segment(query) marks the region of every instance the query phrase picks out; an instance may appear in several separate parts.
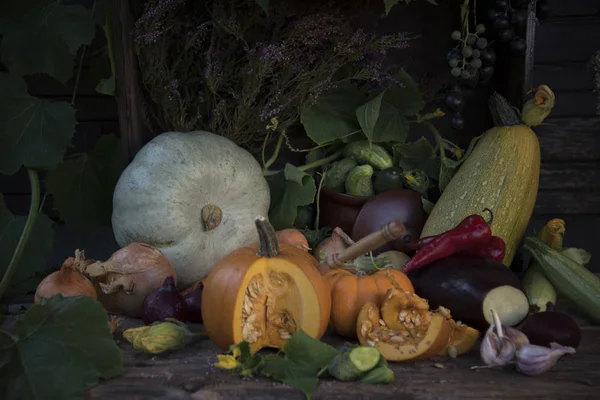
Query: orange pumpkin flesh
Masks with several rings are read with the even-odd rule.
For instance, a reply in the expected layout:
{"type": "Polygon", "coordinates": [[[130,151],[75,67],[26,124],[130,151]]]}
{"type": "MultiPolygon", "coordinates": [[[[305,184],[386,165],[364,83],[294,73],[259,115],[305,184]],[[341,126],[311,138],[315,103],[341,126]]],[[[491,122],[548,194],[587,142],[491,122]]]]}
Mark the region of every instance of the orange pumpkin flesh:
{"type": "Polygon", "coordinates": [[[480,336],[480,332],[472,327],[456,322],[452,319],[450,320],[451,330],[451,335],[448,343],[438,355],[444,356],[448,355],[454,357],[465,353],[472,349],[475,345],[480,336]]]}
{"type": "Polygon", "coordinates": [[[217,262],[206,279],[202,300],[202,312],[205,329],[209,338],[223,350],[244,340],[248,341],[253,353],[264,347],[282,348],[288,338],[301,328],[309,335],[317,339],[321,338],[327,327],[331,304],[327,283],[316,268],[317,260],[307,252],[293,245],[279,244],[274,230],[265,218],[261,217],[255,219],[261,242],[234,251],[217,262]]]}
{"type": "Polygon", "coordinates": [[[331,289],[331,325],[339,335],[352,339],[356,339],[356,323],[359,312],[365,303],[371,301],[380,307],[382,297],[388,289],[396,287],[414,294],[413,284],[405,274],[397,270],[392,269],[380,270],[369,275],[360,275],[355,271],[344,269],[331,269],[325,275],[331,289]]]}
{"type": "Polygon", "coordinates": [[[419,298],[417,295],[394,289],[390,289],[385,295],[380,309],[376,303],[369,301],[361,309],[357,319],[357,336],[361,345],[368,345],[376,347],[387,361],[414,361],[428,358],[438,354],[448,343],[451,333],[450,322],[441,311],[429,311],[428,307],[424,308],[426,300],[419,298]]]}

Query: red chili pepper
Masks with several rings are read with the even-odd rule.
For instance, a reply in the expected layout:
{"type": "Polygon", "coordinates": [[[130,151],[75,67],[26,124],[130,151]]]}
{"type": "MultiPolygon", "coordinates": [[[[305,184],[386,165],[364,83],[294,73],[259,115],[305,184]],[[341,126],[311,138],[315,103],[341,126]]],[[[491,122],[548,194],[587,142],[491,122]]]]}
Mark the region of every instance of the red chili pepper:
{"type": "Polygon", "coordinates": [[[497,236],[491,236],[486,244],[482,246],[476,246],[465,250],[459,253],[461,254],[470,255],[479,257],[486,258],[494,259],[495,261],[502,262],[505,254],[505,249],[506,245],[503,239],[497,236]]]}
{"type": "Polygon", "coordinates": [[[422,238],[427,241],[408,262],[404,267],[404,273],[408,273],[425,265],[468,249],[485,245],[491,235],[491,230],[487,221],[480,215],[474,214],[467,217],[454,228],[430,239],[422,238]]]}

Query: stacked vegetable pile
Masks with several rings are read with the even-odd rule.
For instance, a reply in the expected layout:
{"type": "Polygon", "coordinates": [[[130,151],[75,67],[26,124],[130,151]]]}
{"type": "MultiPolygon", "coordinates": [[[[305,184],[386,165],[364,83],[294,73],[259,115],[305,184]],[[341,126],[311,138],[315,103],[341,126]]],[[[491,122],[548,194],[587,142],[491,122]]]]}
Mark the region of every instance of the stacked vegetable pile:
{"type": "Polygon", "coordinates": [[[259,165],[249,154],[226,139],[207,132],[163,133],[145,146],[122,174],[114,194],[113,229],[122,247],[106,261],[88,260],[80,250],[38,286],[36,303],[60,293],[64,296],[84,295],[98,300],[108,312],[143,319],[144,325],[122,333],[134,348],[155,354],[184,346],[196,336],[185,323],[203,323],[207,336],[223,351],[216,366],[248,375],[260,375],[286,382],[310,395],[322,377],[367,383],[390,383],[395,377],[387,362],[412,362],[433,357],[456,357],[476,349],[477,342],[484,367],[513,365],[523,374],[538,375],[549,370],[562,355],[574,353],[580,341],[580,328],[571,316],[554,310],[558,294],[572,301],[592,322],[600,322],[600,279],[584,268],[591,255],[582,249],[562,249],[565,222],[554,218],[533,237],[525,238],[524,247],[534,258],[522,280],[510,268],[529,222],[537,194],[540,163],[539,142],[530,127],[539,125],[552,109],[555,94],[546,86],[540,86],[519,117],[505,99],[495,93],[489,101],[497,126],[485,132],[428,214],[424,209],[420,193],[396,184],[395,164],[383,149],[355,142],[345,148],[345,158],[333,164],[324,182],[332,190],[371,197],[361,207],[349,234],[338,227],[312,249],[305,233],[292,227],[276,231],[267,217],[270,205],[269,188],[259,165]],[[359,344],[340,350],[319,341],[328,329],[359,344]],[[285,356],[260,352],[265,348],[281,349],[285,356]],[[374,175],[368,163],[377,163],[379,172],[374,175]],[[181,160],[175,169],[166,160],[181,160]]]}

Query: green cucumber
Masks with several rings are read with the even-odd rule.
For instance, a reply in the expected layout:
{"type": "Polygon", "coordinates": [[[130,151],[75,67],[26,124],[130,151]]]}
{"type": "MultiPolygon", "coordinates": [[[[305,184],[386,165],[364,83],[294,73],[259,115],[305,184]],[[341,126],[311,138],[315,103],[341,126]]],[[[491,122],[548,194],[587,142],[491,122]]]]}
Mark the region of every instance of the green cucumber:
{"type": "Polygon", "coordinates": [[[346,351],[337,356],[328,366],[328,373],[336,379],[342,381],[355,381],[361,378],[367,372],[375,368],[380,361],[381,355],[377,348],[369,346],[359,346],[349,351],[346,351]]]}
{"type": "Polygon", "coordinates": [[[545,276],[561,295],[570,300],[584,316],[594,323],[600,323],[600,277],[596,276],[584,266],[563,253],[553,249],[542,241],[534,237],[526,237],[524,247],[530,251],[536,261],[539,265],[545,276]]]}
{"type": "Polygon", "coordinates": [[[346,194],[358,196],[370,196],[374,194],[372,179],[374,172],[373,167],[368,164],[360,165],[353,168],[349,172],[345,182],[345,190],[346,194]]]}
{"type": "Polygon", "coordinates": [[[304,205],[297,208],[297,215],[294,221],[293,226],[297,229],[303,229],[312,227],[314,223],[315,215],[314,208],[310,205],[304,205]]]}
{"type": "Polygon", "coordinates": [[[393,166],[393,160],[389,153],[380,145],[370,143],[366,140],[357,140],[346,145],[343,150],[344,157],[354,158],[359,164],[368,164],[377,169],[385,169],[393,166]]]}
{"type": "Polygon", "coordinates": [[[394,372],[386,366],[382,367],[377,367],[371,370],[359,379],[359,382],[363,383],[374,384],[385,384],[393,382],[395,378],[394,372]]]}
{"type": "Polygon", "coordinates": [[[403,187],[404,178],[402,169],[398,167],[392,167],[381,170],[377,173],[373,184],[375,193],[381,193],[390,190],[398,189],[402,189],[403,187]]]}
{"type": "Polygon", "coordinates": [[[326,174],[325,179],[324,186],[338,192],[344,192],[346,179],[350,170],[357,166],[357,162],[351,158],[347,157],[331,164],[330,168],[328,168],[326,174]]]}

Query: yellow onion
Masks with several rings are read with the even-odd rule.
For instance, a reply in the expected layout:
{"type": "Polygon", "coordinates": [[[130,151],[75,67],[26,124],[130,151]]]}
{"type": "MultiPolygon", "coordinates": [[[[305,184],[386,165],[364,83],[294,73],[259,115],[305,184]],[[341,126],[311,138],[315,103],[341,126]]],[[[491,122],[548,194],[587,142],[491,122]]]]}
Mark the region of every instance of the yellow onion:
{"type": "Polygon", "coordinates": [[[98,292],[98,299],[107,311],[131,317],[141,317],[143,313],[143,303],[148,294],[161,286],[166,277],[171,276],[177,282],[176,273],[172,263],[157,249],[149,244],[134,242],[116,251],[107,261],[94,263],[83,267],[80,271],[92,280],[98,292]]]}
{"type": "Polygon", "coordinates": [[[83,251],[75,250],[75,258],[70,257],[65,260],[59,271],[53,272],[47,276],[40,282],[35,293],[34,302],[39,305],[41,298],[49,298],[61,293],[64,297],[82,295],[88,296],[96,300],[97,294],[95,287],[87,278],[78,272],[78,268],[83,267],[87,264],[93,263],[95,260],[85,260],[83,251]]]}

